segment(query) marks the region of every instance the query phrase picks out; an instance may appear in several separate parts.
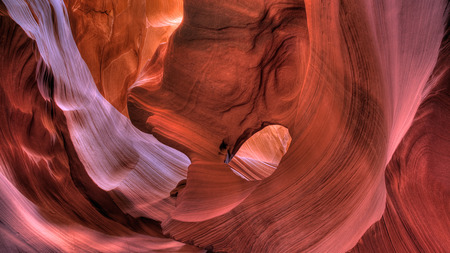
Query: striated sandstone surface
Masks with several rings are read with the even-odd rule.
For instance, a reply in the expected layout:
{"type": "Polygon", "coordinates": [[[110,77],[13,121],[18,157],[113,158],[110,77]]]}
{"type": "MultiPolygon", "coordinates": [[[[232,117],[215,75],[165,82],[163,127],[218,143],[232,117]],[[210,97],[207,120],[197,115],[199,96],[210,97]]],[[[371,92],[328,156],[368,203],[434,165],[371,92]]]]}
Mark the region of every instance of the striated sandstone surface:
{"type": "Polygon", "coordinates": [[[0,133],[3,141],[0,145],[0,247],[2,251],[113,252],[206,252],[445,252],[449,249],[450,137],[448,5],[445,1],[335,1],[259,0],[253,1],[169,0],[126,1],[114,0],[89,1],[83,0],[4,0],[0,5],[0,74],[0,133]]]}

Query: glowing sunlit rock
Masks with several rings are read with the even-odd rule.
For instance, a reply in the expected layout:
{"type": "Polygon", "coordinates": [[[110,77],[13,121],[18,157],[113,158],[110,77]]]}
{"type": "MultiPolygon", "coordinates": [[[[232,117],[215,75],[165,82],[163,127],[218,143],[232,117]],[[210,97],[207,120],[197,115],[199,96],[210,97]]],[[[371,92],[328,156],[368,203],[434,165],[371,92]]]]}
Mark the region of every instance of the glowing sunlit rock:
{"type": "Polygon", "coordinates": [[[449,228],[450,148],[448,5],[445,1],[417,0],[345,1],[250,0],[240,1],[184,0],[95,1],[83,0],[3,0],[0,4],[0,176],[0,251],[11,252],[81,251],[86,252],[199,252],[445,252],[449,247],[449,228]]]}

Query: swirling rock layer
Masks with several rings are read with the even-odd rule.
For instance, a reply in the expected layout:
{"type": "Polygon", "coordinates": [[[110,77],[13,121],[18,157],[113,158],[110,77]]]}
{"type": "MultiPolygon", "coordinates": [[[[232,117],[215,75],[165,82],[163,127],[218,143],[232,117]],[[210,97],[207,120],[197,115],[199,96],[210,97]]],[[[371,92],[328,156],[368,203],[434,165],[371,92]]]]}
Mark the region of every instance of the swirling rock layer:
{"type": "Polygon", "coordinates": [[[173,252],[346,252],[444,252],[449,249],[450,135],[448,5],[445,1],[342,1],[338,2],[281,0],[235,1],[164,1],[4,0],[0,7],[0,127],[0,246],[2,251],[173,252]]]}
{"type": "Polygon", "coordinates": [[[0,207],[1,213],[1,234],[0,247],[3,252],[94,251],[121,252],[126,251],[195,251],[195,248],[187,246],[164,237],[157,222],[144,218],[135,218],[122,212],[109,194],[98,187],[88,175],[75,150],[71,140],[64,114],[56,104],[43,98],[37,86],[38,82],[50,89],[54,83],[53,74],[43,64],[35,44],[9,17],[1,16],[0,28],[2,36],[0,49],[2,57],[0,61],[1,80],[1,130],[1,189],[0,207]]]}
{"type": "Polygon", "coordinates": [[[450,180],[449,163],[450,137],[448,129],[450,125],[450,72],[448,61],[450,54],[448,30],[441,46],[441,52],[437,64],[430,81],[436,85],[420,106],[411,127],[394,154],[386,169],[386,178],[387,198],[386,209],[382,219],[371,227],[352,251],[357,252],[446,252],[450,247],[450,243],[448,239],[448,228],[450,224],[449,213],[450,207],[448,203],[450,188],[449,184],[450,180]]]}

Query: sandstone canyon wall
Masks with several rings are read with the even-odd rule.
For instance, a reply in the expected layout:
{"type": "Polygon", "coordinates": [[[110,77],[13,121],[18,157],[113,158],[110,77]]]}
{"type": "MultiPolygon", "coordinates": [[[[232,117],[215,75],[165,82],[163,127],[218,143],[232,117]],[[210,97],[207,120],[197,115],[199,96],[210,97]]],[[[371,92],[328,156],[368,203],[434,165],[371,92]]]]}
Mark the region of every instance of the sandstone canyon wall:
{"type": "Polygon", "coordinates": [[[450,246],[450,82],[449,6],[446,1],[366,0],[321,1],[277,0],[214,1],[210,0],[3,0],[0,4],[0,236],[0,252],[449,252],[450,246]]]}

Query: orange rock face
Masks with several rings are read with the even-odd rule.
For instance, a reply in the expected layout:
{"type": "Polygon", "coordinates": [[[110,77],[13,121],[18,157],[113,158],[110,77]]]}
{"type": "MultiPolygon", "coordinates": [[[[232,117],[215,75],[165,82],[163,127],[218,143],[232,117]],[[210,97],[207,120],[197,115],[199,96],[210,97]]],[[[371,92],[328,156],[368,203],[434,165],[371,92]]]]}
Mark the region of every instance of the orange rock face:
{"type": "Polygon", "coordinates": [[[0,247],[1,251],[174,252],[444,252],[450,248],[449,218],[450,176],[450,121],[448,7],[446,1],[322,1],[272,0],[262,1],[160,0],[118,1],[54,0],[48,1],[4,0],[0,7],[0,74],[0,134],[0,247]]]}

